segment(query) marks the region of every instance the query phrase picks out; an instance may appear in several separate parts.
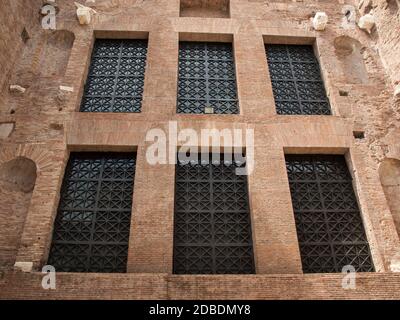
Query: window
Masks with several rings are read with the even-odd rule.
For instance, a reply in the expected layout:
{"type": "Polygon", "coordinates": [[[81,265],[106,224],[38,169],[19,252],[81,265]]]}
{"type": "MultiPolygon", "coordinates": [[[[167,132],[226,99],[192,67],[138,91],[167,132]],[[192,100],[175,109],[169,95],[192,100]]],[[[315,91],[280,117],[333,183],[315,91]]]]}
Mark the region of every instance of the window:
{"type": "Polygon", "coordinates": [[[247,188],[247,176],[236,175],[235,169],[245,165],[233,162],[211,163],[211,160],[201,162],[200,157],[198,162],[190,162],[178,161],[176,176],[175,205],[174,254],[174,273],[179,274],[245,274],[254,273],[251,225],[250,221],[247,188]]]}
{"type": "Polygon", "coordinates": [[[90,67],[81,107],[81,112],[116,112],[125,113],[140,112],[141,108],[144,80],[147,51],[147,40],[101,40],[97,39],[95,43],[90,67]]]}
{"type": "Polygon", "coordinates": [[[136,155],[131,153],[72,153],[67,166],[61,193],[61,197],[54,228],[53,239],[48,264],[54,266],[58,272],[126,272],[126,266],[130,226],[133,188],[135,169],[136,155]]]}
{"type": "Polygon", "coordinates": [[[295,114],[314,115],[329,115],[331,114],[329,101],[326,94],[320,71],[319,64],[314,54],[312,45],[283,45],[267,44],[266,49],[267,57],[277,112],[278,114],[287,115],[295,114]]]}
{"type": "Polygon", "coordinates": [[[238,113],[238,105],[236,87],[236,81],[235,68],[231,44],[223,43],[181,42],[179,52],[179,73],[177,113],[193,113],[198,114],[205,113],[228,114],[234,114],[238,113]]]}
{"type": "Polygon", "coordinates": [[[352,184],[352,180],[343,156],[313,155],[286,155],[286,162],[294,211],[304,273],[328,273],[341,272],[344,266],[351,265],[359,272],[365,272],[374,271],[369,248],[355,195],[352,184]]]}

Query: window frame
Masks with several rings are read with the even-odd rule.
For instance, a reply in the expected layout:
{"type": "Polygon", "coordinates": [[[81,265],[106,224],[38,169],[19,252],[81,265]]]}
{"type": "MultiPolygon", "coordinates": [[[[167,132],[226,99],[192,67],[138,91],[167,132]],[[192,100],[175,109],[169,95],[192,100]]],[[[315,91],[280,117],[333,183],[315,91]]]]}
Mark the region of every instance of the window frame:
{"type": "MultiPolygon", "coordinates": [[[[121,152],[112,152],[84,151],[82,152],[71,152],[65,170],[60,191],[60,197],[56,214],[53,224],[52,236],[47,257],[47,263],[56,267],[57,271],[87,273],[99,272],[104,273],[126,273],[131,225],[133,199],[137,160],[137,151],[121,152]],[[107,267],[102,270],[94,268],[91,263],[91,258],[95,255],[91,254],[92,246],[119,246],[123,252],[113,258],[123,259],[124,267],[115,261],[114,269],[107,267]],[[85,265],[61,266],[57,264],[57,259],[62,264],[62,255],[58,257],[52,252],[58,244],[64,244],[78,247],[84,245],[89,247],[87,254],[82,256],[86,257],[85,265]],[[102,240],[98,234],[98,240],[94,239],[98,218],[103,216],[104,224],[123,220],[125,214],[126,224],[123,231],[119,226],[114,234],[120,241],[102,240]],[[82,192],[80,188],[86,184],[90,186],[96,184],[94,199],[90,196],[89,187],[81,200],[88,200],[93,206],[83,204],[83,207],[68,206],[68,201],[73,204],[78,198],[71,198],[67,201],[63,195],[73,187],[73,191],[82,192]],[[118,191],[119,198],[115,200],[109,198],[110,192],[108,187],[115,183],[125,183],[128,193],[124,195],[122,186],[118,191]],[[85,173],[75,172],[75,179],[73,175],[75,159],[81,169],[84,161],[89,166],[92,160],[93,167],[85,173]],[[92,221],[86,220],[86,224],[91,223],[91,228],[87,225],[85,229],[85,220],[74,220],[74,215],[79,218],[79,214],[92,221]],[[132,163],[131,171],[124,171],[124,160],[132,163]],[[107,161],[118,163],[120,167],[107,167],[107,161]],[[62,221],[65,217],[70,219],[70,224],[65,224],[63,229],[62,221]],[[96,167],[93,162],[97,160],[102,165],[96,167]],[[86,231],[86,237],[90,234],[89,240],[82,240],[86,231]],[[102,198],[102,189],[107,196],[102,198]],[[82,227],[74,230],[74,225],[82,227]],[[107,206],[112,203],[117,207],[107,206]],[[73,240],[75,236],[79,240],[73,240]],[[99,205],[102,200],[103,204],[99,205]]],[[[99,230],[103,228],[99,222],[99,230]]]]}
{"type": "MultiPolygon", "coordinates": [[[[115,34],[114,33],[100,32],[95,32],[90,52],[84,77],[84,81],[77,107],[77,112],[82,113],[92,113],[121,114],[139,114],[142,112],[144,95],[145,95],[145,85],[149,53],[149,34],[146,32],[123,32],[115,34]],[[91,75],[91,70],[93,66],[93,59],[95,54],[96,44],[96,43],[103,41],[105,42],[110,41],[123,42],[136,41],[146,43],[146,53],[143,58],[144,62],[141,76],[127,75],[124,76],[137,79],[141,78],[143,83],[138,89],[140,91],[139,95],[126,95],[127,102],[129,99],[138,100],[138,104],[137,111],[115,111],[113,110],[109,111],[105,110],[95,111],[86,111],[82,110],[86,99],[91,97],[87,95],[88,82],[91,75]]],[[[113,94],[109,95],[99,95],[98,99],[111,99],[110,106],[111,110],[115,108],[114,100],[117,83],[115,81],[114,86],[113,94]]],[[[109,77],[114,76],[118,80],[122,76],[118,73],[115,73],[109,77]]],[[[120,58],[125,58],[122,56],[118,56],[118,72],[119,68],[120,58]]],[[[123,100],[124,96],[119,97],[123,100]]]]}
{"type": "MultiPolygon", "coordinates": [[[[241,111],[240,109],[238,81],[233,37],[229,35],[215,35],[205,36],[201,34],[192,34],[182,33],[180,36],[178,52],[177,88],[176,113],[178,115],[218,115],[222,116],[233,115],[240,115],[241,111]],[[207,71],[211,70],[208,67],[210,61],[220,61],[224,62],[223,59],[189,59],[181,60],[182,53],[181,49],[184,44],[202,45],[209,46],[229,45],[231,49],[231,59],[225,60],[232,63],[230,67],[232,75],[231,77],[210,77],[207,71]],[[198,98],[194,97],[184,98],[180,98],[180,84],[182,80],[201,80],[205,82],[204,90],[205,92],[205,97],[198,98]],[[224,84],[228,81],[233,82],[233,91],[235,98],[210,98],[209,91],[216,90],[209,86],[210,80],[224,84]],[[184,61],[204,61],[205,67],[204,71],[205,75],[202,77],[181,77],[181,68],[184,61]],[[216,108],[215,105],[222,104],[225,102],[228,103],[235,103],[234,112],[215,112],[216,108]],[[180,112],[180,101],[195,102],[193,103],[198,105],[191,108],[197,111],[195,112],[180,112]],[[212,107],[211,111],[206,113],[206,108],[212,107]],[[200,104],[204,101],[203,106],[200,104]]],[[[187,90],[190,90],[190,86],[186,86],[187,90]]],[[[207,57],[206,52],[203,56],[207,57]]],[[[193,88],[198,89],[195,85],[193,88]]],[[[229,111],[229,107],[225,108],[229,111]]],[[[223,111],[223,106],[220,107],[223,111]]]]}
{"type": "MultiPolygon", "coordinates": [[[[342,272],[338,258],[346,259],[346,254],[340,254],[340,246],[364,246],[363,251],[367,250],[368,260],[361,267],[363,272],[376,272],[371,248],[357,196],[349,166],[344,155],[340,154],[318,154],[296,153],[285,153],[285,163],[293,210],[302,266],[304,273],[337,273],[342,272]],[[312,265],[307,264],[316,255],[312,250],[308,251],[303,248],[314,246],[318,249],[318,245],[330,246],[331,258],[334,264],[325,270],[321,269],[313,269],[312,265]],[[304,214],[304,221],[312,219],[319,215],[318,219],[324,220],[319,226],[320,230],[325,229],[328,240],[322,241],[307,241],[313,238],[314,233],[301,229],[302,220],[304,214]],[[291,180],[289,166],[290,161],[307,163],[309,169],[302,174],[308,178],[291,180]],[[335,230],[335,223],[342,223],[355,224],[358,232],[349,232],[344,228],[339,231],[335,230]],[[305,204],[299,202],[294,187],[304,190],[305,204]],[[329,197],[337,201],[335,197],[347,204],[341,207],[336,204],[337,208],[330,202],[329,197]],[[327,170],[323,171],[323,165],[319,168],[320,174],[315,169],[318,162],[325,162],[327,170]],[[359,238],[357,241],[337,240],[349,237],[359,238]],[[336,190],[330,188],[328,194],[324,186],[336,185],[336,190]],[[341,188],[345,185],[348,190],[337,192],[337,188],[341,188]],[[336,180],[331,177],[335,175],[342,178],[336,180]],[[331,160],[331,170],[328,164],[331,160]],[[318,190],[313,190],[312,184],[318,190]],[[313,193],[313,203],[310,197],[313,193]],[[312,208],[306,208],[312,204],[312,208]],[[335,246],[339,248],[335,252],[335,246]],[[325,176],[323,180],[320,175],[325,176]]],[[[322,232],[316,232],[316,238],[321,237],[322,232]]],[[[360,271],[359,266],[355,266],[356,271],[360,271]]],[[[321,257],[329,256],[321,253],[321,257]]],[[[297,165],[306,168],[304,164],[297,165]]],[[[292,163],[291,168],[296,166],[292,163]]],[[[319,254],[317,249],[316,258],[319,254]]],[[[351,253],[347,256],[352,257],[351,253]]]]}
{"type": "Polygon", "coordinates": [[[325,83],[320,61],[316,52],[315,42],[308,38],[301,39],[291,39],[287,41],[278,41],[272,37],[264,37],[264,49],[266,57],[267,66],[271,83],[275,107],[275,111],[277,115],[286,116],[292,115],[301,116],[333,116],[333,109],[325,83]],[[313,55],[308,61],[299,59],[293,60],[289,51],[291,47],[294,51],[295,47],[309,48],[313,55]],[[274,82],[288,83],[293,82],[293,85],[287,85],[287,90],[291,91],[292,99],[277,99],[280,90],[284,90],[277,86],[274,86],[274,82]],[[284,47],[286,50],[287,59],[272,58],[268,53],[269,46],[274,47],[284,47]],[[278,70],[284,73],[290,74],[289,78],[274,78],[273,70],[272,66],[275,64],[288,64],[290,68],[278,70]],[[304,70],[306,65],[313,65],[315,66],[314,70],[309,70],[309,74],[315,73],[314,78],[308,79],[302,74],[300,79],[296,74],[296,68],[300,71],[302,65],[304,70]],[[320,99],[309,99],[309,97],[304,98],[304,90],[313,91],[318,90],[320,99]],[[306,84],[312,82],[316,84],[315,90],[313,90],[306,84]],[[314,108],[305,108],[302,104],[314,104],[314,108]],[[277,106],[281,103],[288,106],[281,109],[277,106]],[[318,107],[318,104],[326,103],[326,107],[318,107]],[[301,83],[302,88],[300,91],[298,83],[301,83]],[[293,107],[296,103],[298,111],[293,107]],[[285,109],[291,112],[285,112],[285,109]]]}

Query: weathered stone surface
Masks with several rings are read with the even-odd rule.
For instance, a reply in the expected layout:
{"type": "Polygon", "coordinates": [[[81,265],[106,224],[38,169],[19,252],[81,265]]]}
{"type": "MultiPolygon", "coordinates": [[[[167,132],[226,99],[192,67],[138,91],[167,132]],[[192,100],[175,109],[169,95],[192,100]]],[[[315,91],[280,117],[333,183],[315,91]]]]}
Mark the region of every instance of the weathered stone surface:
{"type": "Polygon", "coordinates": [[[395,272],[399,273],[400,271],[400,259],[398,258],[399,259],[395,259],[391,262],[390,266],[390,270],[393,272],[395,272]]]}
{"type": "Polygon", "coordinates": [[[382,60],[383,65],[390,77],[393,84],[400,83],[400,59],[397,58],[399,50],[400,34],[398,31],[400,28],[400,20],[398,15],[400,6],[399,1],[375,0],[370,0],[374,8],[374,15],[378,37],[376,41],[382,60]]]}
{"type": "Polygon", "coordinates": [[[400,97],[400,84],[398,84],[395,88],[394,93],[395,97],[400,97]]]}
{"type": "Polygon", "coordinates": [[[17,93],[23,93],[21,94],[25,93],[26,90],[27,89],[19,85],[10,85],[10,92],[17,93]]]}
{"type": "Polygon", "coordinates": [[[91,8],[85,6],[76,2],[75,3],[75,4],[77,7],[76,13],[80,24],[83,25],[87,25],[91,23],[92,18],[92,14],[96,12],[91,8]]]}
{"type": "Polygon", "coordinates": [[[365,30],[369,33],[371,33],[372,30],[375,25],[375,19],[373,15],[371,14],[366,14],[359,19],[358,25],[361,29],[365,30]]]}
{"type": "Polygon", "coordinates": [[[318,31],[324,31],[328,22],[328,17],[326,13],[324,12],[317,12],[314,17],[312,21],[313,23],[313,28],[318,31]]]}
{"type": "Polygon", "coordinates": [[[61,86],[59,87],[61,91],[69,92],[73,92],[74,90],[74,88],[69,86],[61,86]]]}
{"type": "Polygon", "coordinates": [[[11,123],[13,122],[9,123],[0,123],[0,139],[4,139],[9,137],[13,131],[15,126],[15,123],[11,123]]]}
{"type": "Polygon", "coordinates": [[[33,263],[31,262],[16,262],[14,265],[14,269],[20,271],[24,272],[28,272],[28,273],[32,271],[33,269],[33,263]]]}

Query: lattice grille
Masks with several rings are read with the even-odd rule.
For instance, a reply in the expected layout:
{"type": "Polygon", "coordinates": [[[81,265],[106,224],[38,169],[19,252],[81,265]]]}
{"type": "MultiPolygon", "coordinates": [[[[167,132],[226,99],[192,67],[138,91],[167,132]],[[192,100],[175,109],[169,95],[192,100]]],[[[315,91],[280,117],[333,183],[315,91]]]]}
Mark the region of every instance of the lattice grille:
{"type": "Polygon", "coordinates": [[[181,42],[179,52],[179,71],[177,113],[193,113],[200,114],[205,113],[206,107],[213,108],[213,113],[220,114],[234,114],[238,113],[238,107],[235,70],[234,61],[231,44],[217,43],[181,42]]]}
{"type": "Polygon", "coordinates": [[[174,252],[174,273],[181,274],[243,274],[254,273],[254,268],[251,227],[249,212],[247,186],[247,177],[236,175],[235,169],[245,165],[237,163],[210,163],[210,161],[200,162],[187,162],[179,161],[176,174],[175,211],[174,252]]]}
{"type": "Polygon", "coordinates": [[[97,39],[95,43],[92,59],[81,107],[81,112],[116,112],[125,113],[140,112],[141,108],[144,80],[147,51],[147,40],[101,40],[97,39]]]}
{"type": "Polygon", "coordinates": [[[48,262],[55,267],[57,271],[66,272],[126,272],[126,265],[130,225],[134,176],[135,170],[136,155],[128,153],[72,153],[66,169],[58,212],[54,226],[53,241],[48,262]]]}
{"type": "Polygon", "coordinates": [[[331,115],[331,113],[329,101],[326,94],[320,71],[319,64],[314,54],[312,46],[304,45],[279,45],[267,44],[266,49],[267,57],[274,95],[277,113],[281,114],[331,115]]]}
{"type": "Polygon", "coordinates": [[[359,272],[368,272],[374,270],[369,248],[352,184],[352,180],[343,156],[333,156],[319,155],[309,156],[287,155],[286,161],[298,236],[304,272],[308,273],[341,272],[344,266],[351,265],[359,272]]]}

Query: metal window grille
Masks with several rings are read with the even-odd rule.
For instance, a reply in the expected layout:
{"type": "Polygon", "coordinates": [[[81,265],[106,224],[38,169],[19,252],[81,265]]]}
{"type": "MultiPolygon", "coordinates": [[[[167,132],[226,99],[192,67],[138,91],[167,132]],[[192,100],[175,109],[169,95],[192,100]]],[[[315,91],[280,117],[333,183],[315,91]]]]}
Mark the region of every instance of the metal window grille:
{"type": "Polygon", "coordinates": [[[199,158],[199,162],[192,162],[178,161],[176,174],[174,240],[174,273],[179,274],[249,274],[254,273],[254,264],[251,225],[249,211],[247,185],[247,176],[236,175],[235,169],[245,165],[240,163],[230,162],[211,163],[211,160],[201,162],[199,158]]]}
{"type": "Polygon", "coordinates": [[[53,240],[48,261],[48,265],[53,265],[57,271],[66,272],[126,272],[126,266],[131,214],[133,188],[135,169],[136,155],[131,153],[72,153],[67,166],[61,192],[61,198],[54,227],[53,240]]]}
{"type": "Polygon", "coordinates": [[[102,40],[98,39],[95,43],[88,76],[81,105],[81,112],[97,112],[132,113],[141,111],[147,51],[147,40],[102,40]]]}
{"type": "Polygon", "coordinates": [[[331,111],[329,102],[321,76],[319,64],[315,56],[312,45],[284,45],[266,44],[266,49],[267,57],[276,107],[277,113],[287,115],[295,114],[314,115],[330,115],[331,111]]]}
{"type": "Polygon", "coordinates": [[[303,268],[304,273],[327,273],[342,272],[342,268],[347,265],[351,265],[359,272],[375,271],[354,191],[350,174],[343,156],[311,155],[286,155],[286,163],[295,217],[303,268]]]}
{"type": "Polygon", "coordinates": [[[227,114],[235,114],[239,113],[237,95],[235,68],[232,48],[232,44],[220,43],[181,42],[179,50],[179,73],[178,90],[177,113],[191,113],[200,114],[204,113],[227,114]]]}

